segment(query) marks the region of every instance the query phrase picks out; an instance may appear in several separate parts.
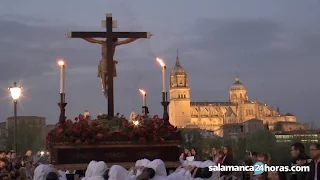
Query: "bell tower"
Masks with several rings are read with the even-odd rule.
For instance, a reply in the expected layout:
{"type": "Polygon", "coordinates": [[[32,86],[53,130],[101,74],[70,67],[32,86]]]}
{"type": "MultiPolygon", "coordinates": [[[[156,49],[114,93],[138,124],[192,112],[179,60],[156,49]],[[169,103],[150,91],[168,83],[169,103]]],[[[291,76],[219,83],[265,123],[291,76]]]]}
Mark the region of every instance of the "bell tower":
{"type": "Polygon", "coordinates": [[[191,117],[190,96],[190,91],[189,82],[187,74],[184,69],[181,65],[180,63],[180,59],[177,50],[177,55],[175,65],[170,75],[170,85],[169,96],[170,94],[169,114],[170,122],[171,124],[180,128],[184,127],[186,124],[191,122],[191,117]]]}

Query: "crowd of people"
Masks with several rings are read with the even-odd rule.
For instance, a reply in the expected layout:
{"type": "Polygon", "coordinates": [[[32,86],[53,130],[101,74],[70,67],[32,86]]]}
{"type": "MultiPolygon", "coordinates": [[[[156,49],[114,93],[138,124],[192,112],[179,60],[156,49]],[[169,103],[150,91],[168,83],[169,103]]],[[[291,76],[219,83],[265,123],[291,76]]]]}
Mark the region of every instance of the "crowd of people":
{"type": "Polygon", "coordinates": [[[49,163],[50,153],[48,152],[39,151],[34,155],[32,155],[32,151],[28,150],[23,156],[18,156],[15,152],[11,150],[12,151],[0,151],[0,180],[29,180],[33,179],[34,169],[40,164],[47,164],[49,163]]]}
{"type": "Polygon", "coordinates": [[[310,167],[310,172],[265,172],[255,176],[253,172],[242,172],[222,171],[210,171],[210,166],[223,165],[227,166],[238,165],[252,166],[258,161],[271,166],[271,157],[268,153],[260,152],[261,153],[247,151],[247,154],[241,164],[235,163],[232,148],[228,146],[224,146],[221,148],[212,148],[211,156],[208,158],[202,158],[197,152],[196,148],[186,149],[181,154],[179,158],[180,166],[174,170],[168,172],[164,162],[160,159],[156,159],[151,161],[147,159],[143,159],[136,161],[135,166],[128,169],[118,165],[112,165],[109,169],[104,161],[91,161],[83,174],[76,171],[62,171],[54,168],[48,161],[50,154],[38,151],[34,156],[30,150],[23,156],[17,158],[15,152],[11,151],[6,152],[0,151],[0,180],[72,180],[76,179],[89,180],[191,180],[195,179],[222,180],[234,180],[238,179],[249,180],[314,180],[320,179],[320,173],[318,164],[320,159],[320,143],[310,145],[308,156],[306,152],[305,147],[302,143],[293,143],[290,150],[292,157],[291,166],[306,166],[310,167]]]}

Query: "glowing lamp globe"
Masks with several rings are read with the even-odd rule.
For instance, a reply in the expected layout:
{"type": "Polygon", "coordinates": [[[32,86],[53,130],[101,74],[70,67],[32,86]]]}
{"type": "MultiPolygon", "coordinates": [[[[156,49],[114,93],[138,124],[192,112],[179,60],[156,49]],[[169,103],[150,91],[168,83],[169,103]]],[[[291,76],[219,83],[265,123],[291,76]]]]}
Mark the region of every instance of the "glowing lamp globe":
{"type": "Polygon", "coordinates": [[[20,86],[19,88],[15,82],[13,87],[9,87],[9,88],[11,95],[11,96],[13,100],[18,100],[20,98],[22,89],[20,86]]]}

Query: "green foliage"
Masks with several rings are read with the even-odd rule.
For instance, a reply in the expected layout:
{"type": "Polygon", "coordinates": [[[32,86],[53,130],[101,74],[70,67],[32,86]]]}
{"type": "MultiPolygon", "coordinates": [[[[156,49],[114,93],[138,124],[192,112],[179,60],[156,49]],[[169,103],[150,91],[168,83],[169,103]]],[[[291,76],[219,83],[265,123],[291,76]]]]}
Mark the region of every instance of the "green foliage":
{"type": "Polygon", "coordinates": [[[199,129],[195,129],[191,128],[190,129],[186,128],[181,130],[181,134],[183,142],[183,145],[185,148],[200,147],[202,146],[203,138],[199,129]]]}

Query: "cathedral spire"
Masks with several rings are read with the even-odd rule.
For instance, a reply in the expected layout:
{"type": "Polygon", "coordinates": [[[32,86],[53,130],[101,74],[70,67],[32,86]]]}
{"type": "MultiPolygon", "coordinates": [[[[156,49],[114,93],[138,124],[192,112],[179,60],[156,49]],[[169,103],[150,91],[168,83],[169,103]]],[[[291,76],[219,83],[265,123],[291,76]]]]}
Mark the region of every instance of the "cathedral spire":
{"type": "Polygon", "coordinates": [[[238,83],[240,82],[240,79],[238,73],[236,73],[235,82],[238,83]]]}
{"type": "Polygon", "coordinates": [[[178,48],[176,52],[177,52],[176,62],[176,66],[181,66],[180,61],[179,54],[179,50],[178,48]]]}

